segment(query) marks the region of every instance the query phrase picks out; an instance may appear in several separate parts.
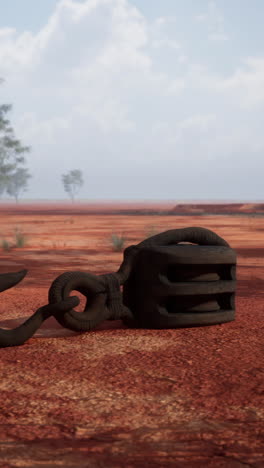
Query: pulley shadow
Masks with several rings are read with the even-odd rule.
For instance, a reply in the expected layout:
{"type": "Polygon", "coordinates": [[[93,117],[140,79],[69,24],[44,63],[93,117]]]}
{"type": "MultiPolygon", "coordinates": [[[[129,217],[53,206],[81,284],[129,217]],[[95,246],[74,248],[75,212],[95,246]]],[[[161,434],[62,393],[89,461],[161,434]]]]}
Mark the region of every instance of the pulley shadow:
{"type": "MultiPolygon", "coordinates": [[[[58,323],[54,317],[50,317],[44,322],[32,337],[33,338],[55,338],[75,336],[81,335],[88,334],[95,331],[101,331],[111,329],[129,328],[121,321],[123,320],[105,321],[94,328],[90,331],[78,332],[67,329],[63,327],[58,323]]],[[[30,317],[26,316],[13,319],[5,319],[0,322],[0,328],[5,329],[14,329],[19,326],[26,321],[30,317]]]]}

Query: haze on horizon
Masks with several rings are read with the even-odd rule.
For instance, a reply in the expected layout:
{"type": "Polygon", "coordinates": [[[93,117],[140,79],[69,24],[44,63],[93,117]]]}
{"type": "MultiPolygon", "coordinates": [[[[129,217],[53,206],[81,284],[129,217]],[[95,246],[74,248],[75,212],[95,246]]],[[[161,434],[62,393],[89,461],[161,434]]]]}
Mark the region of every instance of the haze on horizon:
{"type": "MultiPolygon", "coordinates": [[[[214,201],[264,201],[264,134],[262,126],[264,110],[264,33],[263,26],[264,4],[262,0],[184,0],[184,2],[150,0],[46,0],[40,3],[33,0],[10,0],[0,4],[0,76],[6,81],[0,88],[0,103],[12,103],[13,109],[9,116],[16,135],[23,143],[32,147],[31,153],[27,154],[25,167],[32,176],[28,183],[28,189],[20,196],[20,200],[68,200],[60,176],[74,169],[81,169],[85,183],[76,196],[76,200],[103,201],[107,200],[214,201]]],[[[4,195],[0,201],[9,198],[4,195]]]]}

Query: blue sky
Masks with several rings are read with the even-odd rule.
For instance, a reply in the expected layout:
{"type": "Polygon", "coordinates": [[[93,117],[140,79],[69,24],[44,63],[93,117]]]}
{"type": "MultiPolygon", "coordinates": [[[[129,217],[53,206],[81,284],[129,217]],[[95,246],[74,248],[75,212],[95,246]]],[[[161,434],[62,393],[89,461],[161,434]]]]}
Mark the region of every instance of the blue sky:
{"type": "Polygon", "coordinates": [[[40,3],[33,0],[11,0],[0,3],[0,76],[6,80],[0,88],[0,102],[12,102],[13,110],[10,116],[18,138],[32,147],[26,163],[32,176],[22,198],[66,199],[60,175],[72,169],[81,169],[85,182],[78,195],[79,199],[160,200],[263,200],[264,140],[262,125],[264,109],[264,34],[263,30],[264,4],[261,0],[183,0],[81,0],[46,0],[40,3]]]}

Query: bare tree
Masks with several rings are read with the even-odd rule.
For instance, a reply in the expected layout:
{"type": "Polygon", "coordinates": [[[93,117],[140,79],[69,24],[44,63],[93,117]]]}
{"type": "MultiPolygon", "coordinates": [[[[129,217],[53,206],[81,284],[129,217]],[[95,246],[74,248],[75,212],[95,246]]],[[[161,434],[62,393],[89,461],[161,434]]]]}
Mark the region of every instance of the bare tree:
{"type": "Polygon", "coordinates": [[[69,174],[62,175],[62,180],[64,187],[64,189],[70,196],[73,204],[76,192],[78,192],[83,184],[82,173],[80,170],[73,170],[68,173],[69,174]]]}

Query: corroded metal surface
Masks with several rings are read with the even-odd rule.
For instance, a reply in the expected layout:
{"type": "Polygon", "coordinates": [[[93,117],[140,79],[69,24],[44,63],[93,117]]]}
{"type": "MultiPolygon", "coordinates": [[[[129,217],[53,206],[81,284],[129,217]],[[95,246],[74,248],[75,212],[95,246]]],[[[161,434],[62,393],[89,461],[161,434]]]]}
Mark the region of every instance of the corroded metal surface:
{"type": "MultiPolygon", "coordinates": [[[[168,328],[211,325],[228,322],[234,320],[236,279],[235,281],[236,255],[225,240],[209,229],[198,227],[189,227],[169,230],[147,238],[138,244],[127,247],[124,251],[124,259],[117,272],[96,276],[90,273],[79,271],[67,271],[57,277],[52,283],[49,289],[49,303],[39,309],[20,326],[13,330],[0,330],[0,347],[23,345],[32,336],[43,321],[52,315],[65,328],[75,331],[89,331],[105,320],[114,320],[123,319],[127,325],[149,328],[168,328]],[[86,296],[85,310],[81,314],[71,308],[79,304],[78,297],[69,297],[71,290],[76,290],[86,296]],[[173,281],[168,277],[167,270],[171,267],[175,268],[173,281]],[[181,246],[181,242],[196,243],[200,246],[181,246]],[[123,297],[119,287],[123,285],[123,297]],[[175,299],[171,308],[171,297],[175,299]]],[[[2,291],[19,282],[25,274],[26,270],[13,274],[1,275],[2,291]]]]}
{"type": "MultiPolygon", "coordinates": [[[[147,328],[175,328],[179,327],[211,325],[233,321],[235,317],[236,263],[236,252],[231,248],[224,246],[204,246],[179,244],[171,246],[144,248],[138,253],[133,269],[123,289],[123,300],[125,305],[129,305],[135,319],[135,323],[139,326],[147,328]]],[[[126,320],[127,325],[134,322],[126,320]]]]}

